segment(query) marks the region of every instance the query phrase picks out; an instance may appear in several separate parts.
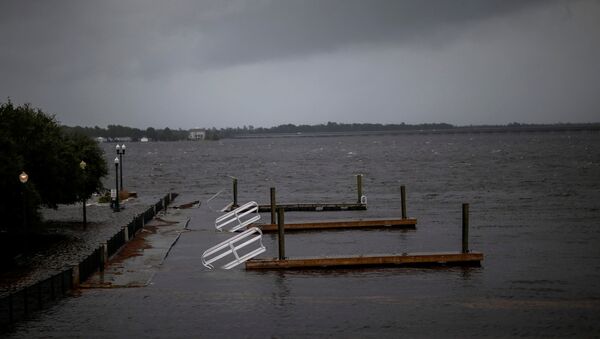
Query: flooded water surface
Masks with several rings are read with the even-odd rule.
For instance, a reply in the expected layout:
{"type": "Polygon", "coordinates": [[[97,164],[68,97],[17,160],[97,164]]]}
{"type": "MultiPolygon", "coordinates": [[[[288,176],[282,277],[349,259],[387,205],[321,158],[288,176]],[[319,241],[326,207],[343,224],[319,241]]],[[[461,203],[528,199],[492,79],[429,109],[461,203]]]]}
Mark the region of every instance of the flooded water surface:
{"type": "MultiPolygon", "coordinates": [[[[130,143],[124,161],[125,186],[151,202],[170,190],[181,194],[176,203],[203,200],[202,207],[186,211],[191,218],[188,232],[184,232],[148,288],[83,290],[77,297],[69,298],[18,326],[11,337],[363,337],[600,337],[600,133],[528,133],[504,134],[320,137],[224,140],[214,142],[130,143]],[[481,267],[429,269],[375,268],[252,272],[241,268],[209,271],[200,264],[201,252],[228,236],[214,231],[215,209],[231,200],[231,176],[238,178],[239,201],[269,202],[269,187],[276,187],[280,203],[323,202],[355,202],[357,198],[355,174],[363,174],[364,193],[368,199],[368,210],[351,212],[286,213],[286,220],[400,217],[400,185],[406,185],[408,214],[418,219],[417,230],[344,231],[289,234],[286,238],[287,257],[461,250],[461,203],[470,203],[470,248],[486,255],[481,267]],[[221,194],[208,205],[205,201],[221,190],[221,194]]],[[[268,251],[260,257],[276,257],[278,240],[272,235],[263,236],[268,251]]],[[[114,159],[113,145],[105,144],[108,159],[114,159]]],[[[112,187],[113,172],[105,184],[112,187]]]]}

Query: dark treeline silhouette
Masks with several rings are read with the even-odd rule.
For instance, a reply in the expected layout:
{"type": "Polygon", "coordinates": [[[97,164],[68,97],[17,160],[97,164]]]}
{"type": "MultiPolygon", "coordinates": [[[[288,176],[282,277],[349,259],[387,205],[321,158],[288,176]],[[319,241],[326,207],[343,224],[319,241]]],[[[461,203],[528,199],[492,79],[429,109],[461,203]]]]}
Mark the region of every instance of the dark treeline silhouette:
{"type": "Polygon", "coordinates": [[[170,141],[183,140],[187,138],[190,133],[186,130],[173,130],[169,128],[157,129],[150,127],[144,130],[140,129],[118,125],[108,125],[107,128],[101,128],[97,126],[93,127],[82,127],[78,126],[72,127],[66,126],[62,126],[63,130],[79,133],[93,138],[102,137],[107,139],[124,138],[129,137],[134,141],[138,141],[142,138],[145,137],[155,141],[170,141]]]}
{"type": "MultiPolygon", "coordinates": [[[[284,124],[268,128],[262,127],[255,127],[251,125],[240,127],[218,129],[214,127],[205,129],[206,140],[217,140],[223,138],[248,137],[256,137],[274,135],[320,134],[327,133],[334,135],[342,133],[353,133],[384,132],[433,133],[478,133],[544,131],[563,131],[600,130],[600,123],[590,123],[574,124],[570,123],[548,124],[529,124],[513,122],[506,125],[482,125],[456,126],[446,123],[404,124],[352,123],[343,123],[329,122],[325,124],[305,125],[284,124]]],[[[110,139],[130,137],[133,141],[139,141],[143,136],[153,141],[169,141],[184,140],[188,138],[189,130],[155,129],[150,127],[145,130],[117,125],[108,125],[107,128],[93,127],[62,127],[67,131],[77,132],[92,137],[102,137],[110,139]]]]}
{"type": "MultiPolygon", "coordinates": [[[[255,128],[253,125],[233,128],[224,128],[218,129],[214,128],[206,129],[206,139],[213,140],[244,135],[276,134],[297,133],[353,132],[405,130],[418,129],[430,130],[437,129],[446,129],[453,128],[452,124],[438,123],[411,125],[403,123],[398,124],[353,123],[349,124],[329,122],[327,124],[305,125],[284,124],[268,128],[261,127],[255,128]]],[[[76,127],[63,126],[64,130],[78,133],[86,135],[90,137],[101,137],[110,139],[130,137],[133,141],[138,141],[143,137],[156,141],[169,141],[184,140],[188,138],[189,134],[189,130],[173,130],[168,128],[162,129],[155,129],[151,127],[144,130],[135,128],[118,125],[108,125],[107,128],[93,127],[86,127],[74,126],[76,127]]]]}
{"type": "Polygon", "coordinates": [[[328,133],[351,132],[389,131],[402,130],[416,130],[420,129],[427,130],[436,130],[453,128],[455,126],[445,123],[437,123],[410,125],[405,123],[397,124],[356,123],[344,123],[328,122],[327,124],[305,125],[284,124],[268,128],[261,127],[255,128],[253,125],[234,128],[228,128],[216,130],[220,137],[233,137],[241,135],[283,134],[310,133],[328,133]]]}
{"type": "Polygon", "coordinates": [[[506,125],[480,125],[456,126],[446,123],[404,124],[347,123],[328,122],[327,124],[309,125],[303,125],[285,124],[269,128],[246,126],[234,128],[228,128],[212,131],[220,137],[230,138],[235,137],[254,137],[274,135],[308,135],[312,134],[319,135],[336,135],[402,133],[423,133],[427,134],[434,133],[487,133],[510,132],[539,132],[562,131],[600,131],[600,123],[569,123],[547,124],[531,124],[514,122],[506,125]]]}

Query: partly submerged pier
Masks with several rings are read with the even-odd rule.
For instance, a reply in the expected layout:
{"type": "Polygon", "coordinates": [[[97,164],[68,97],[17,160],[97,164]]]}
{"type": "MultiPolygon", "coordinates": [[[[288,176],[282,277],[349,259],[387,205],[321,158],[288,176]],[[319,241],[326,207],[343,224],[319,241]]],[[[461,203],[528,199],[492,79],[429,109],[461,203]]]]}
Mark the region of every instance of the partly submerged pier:
{"type": "Polygon", "coordinates": [[[477,252],[471,252],[468,247],[469,209],[469,204],[462,204],[462,251],[456,252],[418,253],[384,254],[359,255],[351,256],[339,256],[295,258],[291,259],[285,256],[285,225],[283,208],[279,208],[277,213],[278,249],[278,258],[268,259],[252,259],[245,262],[246,269],[302,269],[377,266],[420,267],[474,266],[480,266],[484,254],[477,252]]]}
{"type": "MultiPolygon", "coordinates": [[[[284,224],[285,231],[307,231],[332,230],[355,229],[384,229],[388,228],[401,229],[415,229],[416,227],[417,220],[413,218],[399,219],[388,218],[386,219],[369,219],[347,220],[337,220],[317,221],[309,222],[284,224]]],[[[278,231],[278,224],[264,224],[255,226],[259,228],[265,233],[274,232],[278,231]]]]}
{"type": "MultiPolygon", "coordinates": [[[[366,196],[363,195],[362,174],[356,175],[357,185],[357,199],[355,203],[297,203],[277,204],[277,208],[284,208],[285,211],[348,211],[367,210],[367,205],[366,196]]],[[[232,210],[238,207],[238,179],[232,176],[232,191],[233,195],[231,204],[224,209],[228,210],[232,210]]],[[[270,204],[260,205],[258,211],[275,213],[275,188],[271,187],[270,195],[271,200],[270,204]]]]}
{"type": "MultiPolygon", "coordinates": [[[[222,267],[228,269],[244,262],[246,269],[279,269],[326,268],[366,266],[430,267],[451,266],[479,266],[484,257],[482,253],[468,251],[468,204],[463,204],[462,251],[456,252],[411,253],[391,254],[369,254],[365,255],[289,258],[285,257],[285,231],[312,231],[354,229],[416,229],[417,219],[407,217],[406,208],[406,186],[400,186],[402,218],[393,218],[313,221],[285,224],[285,211],[314,211],[366,209],[366,198],[362,193],[362,174],[357,176],[357,202],[350,204],[277,204],[274,186],[270,190],[270,205],[261,206],[253,201],[239,207],[237,199],[237,178],[233,178],[233,202],[221,211],[230,210],[215,221],[215,227],[219,230],[226,229],[230,232],[245,230],[240,234],[226,240],[204,253],[202,258],[216,256],[209,259],[211,263],[233,255],[234,259],[222,267]],[[278,232],[278,257],[271,259],[254,259],[255,256],[265,251],[264,245],[259,241],[263,232],[278,232]],[[255,224],[260,218],[259,212],[271,211],[271,222],[267,224],[255,224]],[[259,247],[252,250],[244,247],[255,242],[259,247]],[[250,239],[246,239],[250,234],[258,233],[250,239]]],[[[212,267],[207,260],[205,266],[212,267]]]]}
{"type": "MultiPolygon", "coordinates": [[[[323,211],[349,211],[366,210],[368,205],[361,203],[291,203],[289,204],[280,204],[276,206],[279,207],[284,208],[285,211],[297,211],[301,212],[316,211],[316,212],[323,211]]],[[[271,205],[259,205],[259,212],[271,212],[272,210],[271,205]]]]}
{"type": "Polygon", "coordinates": [[[463,253],[457,252],[453,253],[445,252],[443,253],[404,253],[396,255],[375,255],[353,256],[344,256],[313,258],[275,259],[253,259],[246,262],[246,269],[254,270],[265,269],[293,269],[336,268],[365,266],[386,266],[409,267],[472,266],[480,266],[480,263],[483,259],[483,254],[477,252],[463,253]]]}
{"type": "MultiPolygon", "coordinates": [[[[417,219],[407,217],[406,202],[406,190],[404,184],[400,187],[401,195],[401,218],[388,217],[387,218],[348,220],[336,220],[316,221],[297,223],[284,224],[283,226],[286,231],[308,231],[352,229],[383,229],[387,228],[416,229],[417,219]]],[[[271,212],[271,224],[255,225],[265,232],[275,232],[279,229],[276,220],[276,210],[287,211],[300,211],[299,206],[295,206],[291,209],[289,205],[276,205],[275,188],[271,188],[271,204],[267,210],[271,212]]],[[[342,208],[351,209],[347,204],[331,204],[331,210],[342,208]]],[[[366,199],[361,198],[365,204],[358,204],[356,210],[359,206],[363,206],[366,210],[366,199]]],[[[362,188],[362,179],[357,179],[358,186],[362,188]]],[[[319,205],[311,205],[312,208],[318,208],[313,210],[319,210],[319,205]]],[[[327,205],[320,205],[321,209],[327,208],[327,205]]],[[[358,194],[362,196],[362,190],[360,189],[358,194]]],[[[357,178],[362,178],[360,174],[357,178]]]]}

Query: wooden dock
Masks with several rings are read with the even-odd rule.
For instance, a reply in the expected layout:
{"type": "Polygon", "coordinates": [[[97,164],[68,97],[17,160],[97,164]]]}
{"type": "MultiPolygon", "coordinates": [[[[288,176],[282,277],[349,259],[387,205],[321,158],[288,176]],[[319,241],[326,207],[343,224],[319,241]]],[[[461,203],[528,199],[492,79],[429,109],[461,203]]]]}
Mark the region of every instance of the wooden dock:
{"type": "Polygon", "coordinates": [[[339,257],[306,258],[286,259],[253,259],[246,262],[246,269],[251,270],[297,269],[335,268],[369,266],[421,267],[475,266],[480,266],[483,259],[483,254],[476,252],[463,253],[459,252],[448,252],[444,253],[421,253],[390,255],[374,255],[339,257]]]}
{"type": "MultiPolygon", "coordinates": [[[[399,219],[370,219],[348,220],[339,220],[321,221],[285,224],[284,229],[286,232],[291,231],[308,231],[353,229],[384,229],[388,228],[407,229],[415,229],[416,227],[417,220],[413,218],[399,219]]],[[[278,232],[278,224],[264,224],[262,225],[250,225],[260,228],[263,233],[278,232]]]]}
{"type": "MultiPolygon", "coordinates": [[[[271,212],[275,205],[278,207],[283,207],[285,211],[335,211],[358,210],[367,210],[366,198],[363,194],[362,187],[362,174],[356,175],[357,185],[357,198],[356,203],[298,203],[276,204],[275,190],[274,186],[270,188],[270,204],[260,205],[259,208],[259,212],[271,212]]],[[[233,193],[231,206],[229,206],[229,211],[239,206],[238,201],[238,179],[231,176],[233,185],[232,190],[233,193]]]]}
{"type": "MultiPolygon", "coordinates": [[[[278,258],[270,259],[253,259],[245,262],[246,269],[252,270],[287,269],[345,268],[371,266],[416,267],[478,266],[480,266],[483,259],[483,253],[470,251],[468,244],[469,212],[469,206],[466,202],[462,204],[462,250],[458,252],[449,252],[386,254],[376,254],[352,256],[316,257],[288,259],[285,255],[285,229],[292,229],[291,224],[285,225],[284,209],[279,207],[277,212],[278,250],[278,258]]],[[[359,226],[361,221],[350,222],[328,222],[332,226],[346,227],[345,223],[354,223],[359,226]]],[[[414,225],[417,220],[405,218],[399,219],[401,223],[414,221],[414,225]]],[[[312,223],[319,227],[326,227],[324,223],[312,223]]],[[[373,223],[382,224],[381,219],[373,223]]],[[[271,229],[275,229],[274,225],[269,225],[271,229]]]]}
{"type": "MultiPolygon", "coordinates": [[[[277,204],[277,208],[282,207],[286,212],[289,211],[330,211],[363,210],[367,210],[367,205],[360,203],[297,203],[295,204],[277,204]]],[[[259,205],[259,212],[271,212],[271,205],[259,205]]]]}

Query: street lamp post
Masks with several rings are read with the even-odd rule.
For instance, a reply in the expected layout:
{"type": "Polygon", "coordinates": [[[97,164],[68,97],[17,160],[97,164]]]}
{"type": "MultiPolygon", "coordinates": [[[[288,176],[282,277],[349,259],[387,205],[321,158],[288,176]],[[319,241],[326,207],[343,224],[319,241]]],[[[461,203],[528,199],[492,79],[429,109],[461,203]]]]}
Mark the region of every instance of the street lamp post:
{"type": "Polygon", "coordinates": [[[123,168],[123,155],[125,154],[126,148],[125,144],[124,144],[121,146],[117,144],[116,147],[116,152],[119,157],[121,166],[120,167],[120,190],[123,191],[123,172],[122,174],[123,168]]]}
{"type": "Polygon", "coordinates": [[[24,232],[26,232],[28,224],[27,223],[27,194],[26,190],[27,186],[26,185],[28,181],[28,177],[27,173],[23,171],[19,176],[19,180],[23,185],[23,228],[24,232]]]}
{"type": "Polygon", "coordinates": [[[83,221],[84,229],[86,229],[87,225],[86,205],[86,194],[85,190],[86,186],[85,177],[86,179],[86,174],[85,170],[87,165],[85,161],[82,160],[79,165],[80,165],[80,167],[83,172],[84,181],[83,188],[83,196],[82,200],[83,206],[83,221]]]}
{"type": "Polygon", "coordinates": [[[114,210],[115,212],[119,212],[120,211],[119,200],[119,157],[116,157],[114,161],[115,165],[115,177],[116,183],[115,187],[116,195],[115,206],[114,210]]]}

